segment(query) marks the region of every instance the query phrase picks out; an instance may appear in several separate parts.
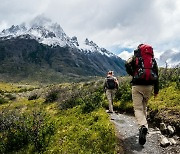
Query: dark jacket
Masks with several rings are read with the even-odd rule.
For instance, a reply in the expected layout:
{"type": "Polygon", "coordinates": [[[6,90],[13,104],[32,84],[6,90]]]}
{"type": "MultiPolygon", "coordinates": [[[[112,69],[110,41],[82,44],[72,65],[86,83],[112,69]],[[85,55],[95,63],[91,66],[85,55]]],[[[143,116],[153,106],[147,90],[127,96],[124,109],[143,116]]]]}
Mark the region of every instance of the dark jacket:
{"type": "MultiPolygon", "coordinates": [[[[157,94],[158,94],[159,90],[159,78],[156,79],[158,80],[147,80],[149,81],[141,79],[137,79],[134,77],[135,69],[136,71],[136,66],[135,61],[136,63],[135,59],[136,59],[134,55],[133,57],[130,57],[132,58],[128,60],[126,64],[125,63],[127,73],[132,76],[132,79],[131,84],[134,85],[153,85],[154,87],[154,93],[157,94]]],[[[158,66],[156,62],[156,60],[153,68],[154,72],[158,75],[158,66]]]]}

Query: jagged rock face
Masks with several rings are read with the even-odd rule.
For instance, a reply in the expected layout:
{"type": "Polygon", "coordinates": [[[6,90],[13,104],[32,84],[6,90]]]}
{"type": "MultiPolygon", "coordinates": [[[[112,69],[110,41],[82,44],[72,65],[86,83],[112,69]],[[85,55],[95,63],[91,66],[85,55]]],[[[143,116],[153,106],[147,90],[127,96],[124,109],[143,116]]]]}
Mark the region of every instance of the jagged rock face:
{"type": "Polygon", "coordinates": [[[120,58],[114,57],[109,57],[100,53],[85,53],[75,48],[66,47],[62,47],[58,46],[52,47],[38,43],[36,40],[30,39],[26,36],[29,39],[20,38],[16,38],[8,40],[0,40],[0,72],[1,74],[5,73],[10,74],[13,76],[17,74],[21,74],[25,77],[35,72],[38,72],[40,68],[44,68],[48,70],[52,70],[55,72],[59,72],[67,75],[70,74],[85,76],[104,76],[108,70],[114,70],[116,75],[121,75],[125,74],[124,63],[120,58]]]}
{"type": "Polygon", "coordinates": [[[120,58],[112,53],[103,48],[101,48],[95,43],[86,39],[84,43],[80,44],[76,36],[71,38],[66,35],[61,27],[56,23],[52,23],[50,19],[38,17],[27,26],[26,24],[22,24],[19,26],[13,26],[8,29],[4,30],[0,33],[0,73],[3,74],[17,75],[19,74],[25,78],[26,77],[44,68],[44,70],[50,70],[54,73],[59,73],[68,75],[70,74],[84,76],[105,76],[108,70],[114,70],[116,75],[125,75],[124,61],[120,58]]]}
{"type": "Polygon", "coordinates": [[[72,42],[71,41],[70,42],[71,38],[67,36],[61,27],[61,26],[56,23],[51,23],[53,22],[49,19],[40,16],[38,17],[37,17],[28,24],[22,23],[24,24],[14,26],[13,24],[9,29],[4,30],[0,33],[0,37],[8,37],[8,39],[18,37],[22,35],[27,35],[31,36],[31,38],[36,40],[40,43],[46,44],[49,45],[54,45],[54,46],[58,45],[62,47],[67,45],[70,46],[74,46],[72,42]]]}

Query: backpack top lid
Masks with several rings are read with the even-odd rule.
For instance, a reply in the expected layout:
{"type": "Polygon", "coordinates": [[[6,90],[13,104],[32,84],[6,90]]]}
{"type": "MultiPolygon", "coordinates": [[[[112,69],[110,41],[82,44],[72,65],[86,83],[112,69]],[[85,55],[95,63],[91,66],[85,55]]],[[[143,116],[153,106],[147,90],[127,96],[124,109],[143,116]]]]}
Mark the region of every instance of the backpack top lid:
{"type": "Polygon", "coordinates": [[[153,49],[152,46],[151,46],[147,44],[140,44],[138,47],[138,48],[140,51],[141,56],[148,55],[152,55],[150,56],[154,57],[153,49]]]}

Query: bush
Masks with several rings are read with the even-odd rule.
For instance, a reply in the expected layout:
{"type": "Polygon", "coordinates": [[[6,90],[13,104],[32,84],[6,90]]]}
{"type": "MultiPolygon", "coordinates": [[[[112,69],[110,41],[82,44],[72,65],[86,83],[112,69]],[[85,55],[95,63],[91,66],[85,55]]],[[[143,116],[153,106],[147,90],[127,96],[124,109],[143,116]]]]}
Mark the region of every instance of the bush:
{"type": "Polygon", "coordinates": [[[0,153],[6,153],[14,151],[18,151],[26,146],[30,145],[33,146],[33,151],[41,152],[45,150],[49,143],[50,139],[54,132],[54,123],[50,122],[49,121],[49,116],[48,116],[40,111],[34,111],[28,114],[20,114],[16,109],[15,111],[6,113],[1,113],[0,116],[0,138],[2,142],[0,144],[0,153]]]}
{"type": "Polygon", "coordinates": [[[63,89],[60,91],[61,95],[60,93],[60,98],[58,100],[60,109],[66,110],[67,109],[72,108],[83,103],[84,102],[83,99],[83,91],[81,87],[78,88],[77,85],[75,88],[73,85],[71,89],[63,89]]]}
{"type": "Polygon", "coordinates": [[[18,91],[19,93],[26,92],[29,90],[27,88],[23,88],[18,91]]]}
{"type": "Polygon", "coordinates": [[[159,83],[160,89],[166,88],[166,87],[170,86],[171,83],[174,82],[176,83],[176,88],[180,88],[180,67],[175,67],[177,68],[160,68],[159,71],[159,83]]]}
{"type": "Polygon", "coordinates": [[[8,102],[4,97],[0,96],[0,104],[3,104],[8,102]]]}
{"type": "Polygon", "coordinates": [[[104,110],[104,109],[100,108],[95,111],[96,112],[91,112],[86,114],[82,113],[81,106],[77,106],[68,110],[62,111],[61,111],[59,115],[59,119],[60,123],[58,129],[61,130],[56,133],[56,140],[53,141],[46,152],[49,153],[63,153],[74,154],[79,153],[86,154],[98,154],[102,153],[111,154],[115,153],[116,140],[115,137],[114,128],[110,121],[109,120],[108,116],[104,110]]]}
{"type": "Polygon", "coordinates": [[[132,97],[131,86],[129,82],[125,81],[126,82],[122,82],[119,86],[119,88],[116,93],[115,97],[115,101],[120,101],[126,103],[124,102],[132,101],[132,97]]]}
{"type": "Polygon", "coordinates": [[[4,91],[0,89],[0,94],[4,95],[2,94],[6,93],[4,91]]]}
{"type": "Polygon", "coordinates": [[[61,89],[60,92],[59,98],[58,100],[60,109],[64,109],[65,110],[71,108],[72,108],[78,105],[82,105],[82,109],[84,113],[86,112],[90,112],[94,110],[95,108],[99,108],[99,106],[101,106],[103,90],[103,86],[101,81],[97,81],[99,82],[89,82],[88,84],[84,84],[81,86],[76,85],[71,85],[71,88],[65,90],[61,89]]]}
{"type": "Polygon", "coordinates": [[[31,93],[33,94],[29,95],[28,100],[35,100],[39,98],[40,96],[39,97],[37,93],[31,93]]]}
{"type": "Polygon", "coordinates": [[[45,102],[47,103],[51,103],[58,100],[58,96],[59,90],[58,88],[53,88],[55,89],[49,89],[51,90],[47,93],[45,102]]]}
{"type": "Polygon", "coordinates": [[[102,105],[102,94],[99,92],[94,92],[96,93],[92,93],[91,95],[84,99],[84,104],[82,105],[82,109],[83,113],[87,113],[91,112],[96,109],[100,108],[102,105]]]}
{"type": "Polygon", "coordinates": [[[10,94],[11,93],[7,94],[6,93],[6,97],[10,99],[8,100],[15,100],[16,99],[16,95],[10,94]]]}

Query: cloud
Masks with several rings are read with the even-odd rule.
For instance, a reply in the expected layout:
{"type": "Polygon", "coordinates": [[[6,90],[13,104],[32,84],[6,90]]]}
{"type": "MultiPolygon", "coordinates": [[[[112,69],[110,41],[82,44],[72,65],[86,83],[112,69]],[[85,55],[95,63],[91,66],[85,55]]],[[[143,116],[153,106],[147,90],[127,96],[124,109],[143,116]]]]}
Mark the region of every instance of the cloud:
{"type": "MultiPolygon", "coordinates": [[[[36,16],[45,12],[45,11],[48,6],[49,0],[33,0],[29,1],[25,0],[12,0],[6,1],[0,0],[1,5],[0,6],[0,21],[3,21],[5,25],[9,26],[9,27],[14,24],[15,25],[23,23],[21,22],[26,22],[31,20],[36,16]]],[[[0,29],[1,31],[4,27],[0,25],[0,29]]]]}
{"type": "Polygon", "coordinates": [[[1,29],[5,29],[9,27],[8,26],[6,22],[4,21],[0,21],[0,25],[1,29]]]}
{"type": "Polygon", "coordinates": [[[75,35],[80,39],[83,39],[87,37],[103,47],[111,48],[111,46],[124,47],[124,46],[134,48],[140,43],[147,43],[153,45],[154,48],[160,51],[170,48],[180,48],[179,40],[180,42],[180,22],[179,18],[180,14],[180,1],[176,0],[172,1],[166,0],[128,0],[124,1],[116,0],[68,0],[63,1],[55,0],[33,0],[29,1],[25,0],[10,0],[8,1],[0,0],[0,30],[7,26],[11,26],[13,24],[20,24],[24,22],[32,20],[37,15],[43,14],[51,19],[55,22],[59,23],[66,33],[71,37],[75,35]]]}

